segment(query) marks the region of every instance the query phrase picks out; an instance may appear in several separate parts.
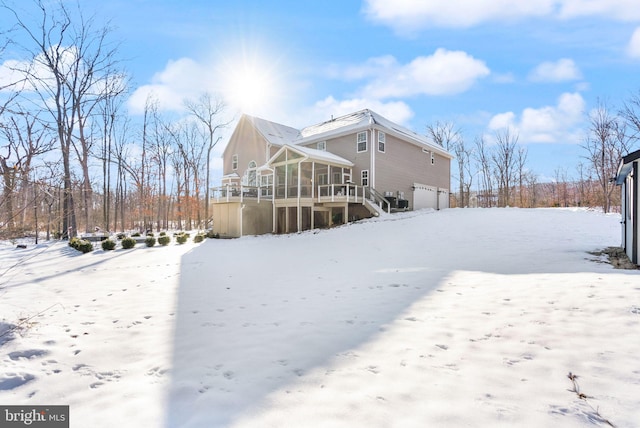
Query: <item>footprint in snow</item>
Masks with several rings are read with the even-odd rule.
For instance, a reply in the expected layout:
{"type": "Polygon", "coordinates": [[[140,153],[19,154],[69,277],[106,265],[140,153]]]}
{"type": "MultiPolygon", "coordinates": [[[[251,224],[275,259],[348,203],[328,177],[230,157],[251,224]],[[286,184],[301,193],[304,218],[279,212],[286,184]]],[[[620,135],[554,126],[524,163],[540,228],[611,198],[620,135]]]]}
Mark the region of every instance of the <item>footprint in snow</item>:
{"type": "Polygon", "coordinates": [[[35,376],[27,373],[8,373],[0,377],[0,391],[6,390],[5,391],[14,389],[19,387],[35,379],[35,376]]]}

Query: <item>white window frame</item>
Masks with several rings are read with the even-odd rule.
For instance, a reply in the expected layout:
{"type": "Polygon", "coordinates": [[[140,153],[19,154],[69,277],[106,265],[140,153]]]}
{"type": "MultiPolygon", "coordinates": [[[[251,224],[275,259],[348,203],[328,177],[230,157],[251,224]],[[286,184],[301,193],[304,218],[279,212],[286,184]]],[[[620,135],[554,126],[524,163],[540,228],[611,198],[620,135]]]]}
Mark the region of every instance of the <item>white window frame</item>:
{"type": "Polygon", "coordinates": [[[368,142],[367,133],[366,131],[362,131],[357,133],[356,144],[357,153],[367,152],[368,148],[368,142]],[[361,149],[361,144],[364,144],[364,149],[361,149]],[[364,136],[364,139],[361,139],[361,136],[364,136]]]}
{"type": "Polygon", "coordinates": [[[326,151],[326,141],[319,141],[316,146],[317,150],[324,151],[326,151]]]}
{"type": "Polygon", "coordinates": [[[322,173],[317,175],[318,185],[325,185],[329,184],[328,181],[328,174],[326,173],[322,173]]]}
{"type": "Polygon", "coordinates": [[[237,171],[239,162],[238,161],[238,154],[234,154],[232,157],[232,169],[233,171],[237,171]]]}
{"type": "Polygon", "coordinates": [[[369,170],[362,170],[361,173],[361,185],[364,187],[368,187],[369,175],[369,170]]]}
{"type": "Polygon", "coordinates": [[[378,131],[378,151],[382,153],[385,153],[386,149],[386,136],[384,132],[378,131]]]}

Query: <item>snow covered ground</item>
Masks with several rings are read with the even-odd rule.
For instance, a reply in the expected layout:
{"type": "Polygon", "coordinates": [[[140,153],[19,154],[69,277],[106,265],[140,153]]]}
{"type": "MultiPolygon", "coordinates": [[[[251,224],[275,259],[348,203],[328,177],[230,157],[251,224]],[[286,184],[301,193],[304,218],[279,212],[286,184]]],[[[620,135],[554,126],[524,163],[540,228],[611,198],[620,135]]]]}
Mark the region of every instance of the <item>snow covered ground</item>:
{"type": "Polygon", "coordinates": [[[249,237],[233,240],[209,240],[201,243],[81,254],[61,243],[18,249],[6,244],[0,248],[0,404],[70,404],[72,427],[309,427],[609,426],[640,427],[640,271],[620,271],[586,252],[620,244],[619,216],[584,210],[456,209],[401,214],[338,228],[292,235],[249,237]],[[578,375],[575,386],[567,374],[578,375]]]}

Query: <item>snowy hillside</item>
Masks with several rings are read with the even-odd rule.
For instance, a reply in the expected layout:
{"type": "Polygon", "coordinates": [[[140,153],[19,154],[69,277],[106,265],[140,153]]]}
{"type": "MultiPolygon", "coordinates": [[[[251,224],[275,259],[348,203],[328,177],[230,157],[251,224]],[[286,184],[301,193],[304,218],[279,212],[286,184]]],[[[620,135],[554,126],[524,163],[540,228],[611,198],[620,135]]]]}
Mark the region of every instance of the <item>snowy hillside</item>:
{"type": "Polygon", "coordinates": [[[18,250],[8,244],[0,249],[0,335],[0,397],[0,404],[70,404],[72,427],[247,427],[604,426],[631,427],[640,425],[640,341],[635,340],[640,324],[640,271],[615,270],[587,252],[620,244],[619,216],[580,210],[470,209],[407,213],[332,229],[294,235],[247,237],[235,240],[208,240],[203,243],[80,254],[60,243],[18,250]],[[576,385],[567,377],[570,372],[578,376],[576,385]]]}

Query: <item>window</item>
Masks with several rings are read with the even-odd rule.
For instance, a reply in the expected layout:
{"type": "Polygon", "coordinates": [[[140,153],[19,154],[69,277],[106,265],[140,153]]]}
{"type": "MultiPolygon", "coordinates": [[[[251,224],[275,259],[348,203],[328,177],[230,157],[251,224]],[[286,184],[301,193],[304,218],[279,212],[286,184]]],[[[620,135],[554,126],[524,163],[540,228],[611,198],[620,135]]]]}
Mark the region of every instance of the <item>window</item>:
{"type": "Polygon", "coordinates": [[[317,177],[318,185],[324,185],[328,184],[328,175],[324,173],[320,174],[318,174],[317,177]]]}
{"type": "Polygon", "coordinates": [[[317,150],[326,151],[326,141],[321,141],[317,143],[317,150]]]}
{"type": "Polygon", "coordinates": [[[430,156],[431,162],[432,165],[436,164],[435,163],[435,159],[434,154],[435,153],[431,152],[431,158],[430,156]]]}
{"type": "Polygon", "coordinates": [[[364,131],[363,132],[359,132],[357,135],[357,152],[366,152],[367,150],[367,133],[368,132],[364,131]]]}
{"type": "Polygon", "coordinates": [[[384,153],[385,151],[385,142],[386,138],[385,133],[379,131],[378,134],[378,151],[384,153]]]}
{"type": "Polygon", "coordinates": [[[369,172],[368,170],[362,170],[361,173],[361,185],[364,186],[368,186],[369,172]]]}
{"type": "Polygon", "coordinates": [[[239,155],[235,154],[232,157],[232,170],[236,171],[238,168],[238,156],[239,155]]]}
{"type": "Polygon", "coordinates": [[[257,165],[255,161],[251,161],[248,165],[248,167],[247,174],[248,178],[247,182],[248,186],[256,186],[257,184],[257,176],[256,171],[257,165]]]}

